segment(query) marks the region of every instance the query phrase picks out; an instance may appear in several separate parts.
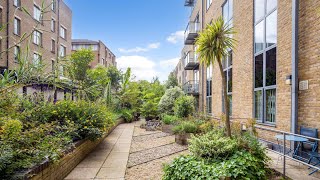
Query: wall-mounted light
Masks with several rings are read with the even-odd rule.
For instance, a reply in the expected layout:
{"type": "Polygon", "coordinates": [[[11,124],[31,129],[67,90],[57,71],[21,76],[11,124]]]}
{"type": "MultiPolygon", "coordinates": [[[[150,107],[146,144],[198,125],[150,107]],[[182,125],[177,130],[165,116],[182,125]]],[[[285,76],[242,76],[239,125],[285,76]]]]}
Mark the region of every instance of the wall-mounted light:
{"type": "Polygon", "coordinates": [[[285,81],[286,85],[291,85],[292,83],[292,77],[293,76],[290,75],[286,76],[286,83],[285,81]]]}

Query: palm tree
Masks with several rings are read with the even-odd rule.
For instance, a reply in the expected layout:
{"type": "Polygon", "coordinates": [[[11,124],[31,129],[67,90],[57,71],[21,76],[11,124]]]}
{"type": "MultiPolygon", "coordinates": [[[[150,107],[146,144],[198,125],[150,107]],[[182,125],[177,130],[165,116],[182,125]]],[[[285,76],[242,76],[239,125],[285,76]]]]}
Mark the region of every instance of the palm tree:
{"type": "Polygon", "coordinates": [[[196,40],[197,51],[199,59],[201,64],[205,64],[208,66],[212,65],[217,62],[219,67],[222,80],[223,94],[224,106],[226,117],[225,124],[228,136],[231,137],[231,130],[229,114],[229,103],[227,95],[227,90],[226,77],[225,77],[222,64],[224,60],[228,55],[230,50],[234,48],[234,45],[236,41],[233,37],[235,33],[234,29],[225,23],[222,17],[219,17],[216,21],[209,24],[207,26],[203,31],[199,33],[199,37],[196,40]]]}

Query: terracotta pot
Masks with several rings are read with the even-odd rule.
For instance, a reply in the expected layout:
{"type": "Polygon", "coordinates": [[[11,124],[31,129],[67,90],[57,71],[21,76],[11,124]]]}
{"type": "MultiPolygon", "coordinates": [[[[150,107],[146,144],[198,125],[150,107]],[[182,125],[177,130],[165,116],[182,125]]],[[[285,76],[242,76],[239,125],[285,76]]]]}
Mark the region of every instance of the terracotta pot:
{"type": "Polygon", "coordinates": [[[185,133],[183,134],[176,134],[175,137],[175,141],[177,144],[184,145],[188,145],[188,139],[190,139],[191,135],[191,133],[185,133]]]}
{"type": "Polygon", "coordinates": [[[174,134],[172,129],[173,129],[174,126],[173,125],[169,125],[163,124],[162,127],[162,132],[172,134],[174,134]]]}

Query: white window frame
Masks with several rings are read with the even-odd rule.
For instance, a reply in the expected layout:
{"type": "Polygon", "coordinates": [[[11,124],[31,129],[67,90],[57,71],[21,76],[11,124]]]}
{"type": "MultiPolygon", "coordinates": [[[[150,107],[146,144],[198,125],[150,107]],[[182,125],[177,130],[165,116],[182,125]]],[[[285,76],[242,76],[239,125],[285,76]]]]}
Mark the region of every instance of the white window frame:
{"type": "Polygon", "coordinates": [[[43,21],[42,20],[42,13],[40,7],[35,4],[34,3],[33,10],[33,18],[39,22],[43,21]]]}
{"type": "Polygon", "coordinates": [[[55,18],[52,17],[51,22],[51,31],[54,32],[56,31],[56,22],[55,18]]]}
{"type": "Polygon", "coordinates": [[[21,0],[14,0],[13,3],[14,6],[20,8],[21,6],[21,0]]]}
{"type": "Polygon", "coordinates": [[[33,33],[33,43],[39,46],[43,45],[42,44],[42,32],[41,32],[37,30],[36,29],[33,33]]]}
{"type": "Polygon", "coordinates": [[[13,54],[14,52],[14,62],[17,63],[18,61],[18,59],[21,53],[21,47],[19,45],[15,45],[17,46],[14,46],[13,50],[14,48],[13,52],[14,50],[13,54]]]}
{"type": "Polygon", "coordinates": [[[62,24],[60,27],[60,33],[59,33],[61,38],[66,39],[67,35],[67,28],[65,28],[62,24]]]}
{"type": "Polygon", "coordinates": [[[60,43],[59,52],[59,56],[61,57],[65,57],[66,55],[66,53],[67,49],[65,45],[61,44],[60,43]],[[63,50],[63,51],[62,52],[62,50],[63,50]]]}
{"type": "Polygon", "coordinates": [[[33,57],[33,64],[36,66],[40,65],[40,63],[42,59],[42,55],[40,53],[36,52],[34,52],[33,57]],[[37,55],[37,60],[36,58],[37,55]]]}
{"type": "Polygon", "coordinates": [[[17,16],[15,16],[14,19],[14,34],[20,36],[21,34],[21,18],[17,16]]]}

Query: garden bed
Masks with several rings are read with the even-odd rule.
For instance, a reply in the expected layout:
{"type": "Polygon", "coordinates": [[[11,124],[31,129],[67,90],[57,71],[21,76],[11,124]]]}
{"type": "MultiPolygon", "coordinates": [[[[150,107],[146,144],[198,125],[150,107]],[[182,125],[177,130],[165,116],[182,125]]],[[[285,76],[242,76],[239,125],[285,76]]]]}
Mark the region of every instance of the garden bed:
{"type": "Polygon", "coordinates": [[[113,127],[101,138],[95,141],[87,140],[81,140],[75,143],[75,147],[73,149],[67,150],[65,156],[58,161],[60,162],[54,163],[50,163],[48,160],[43,162],[41,165],[38,165],[33,168],[32,168],[26,172],[17,175],[19,179],[30,179],[35,180],[46,179],[50,180],[63,179],[93,150],[120,124],[123,123],[123,119],[119,119],[114,127],[113,127]]]}

